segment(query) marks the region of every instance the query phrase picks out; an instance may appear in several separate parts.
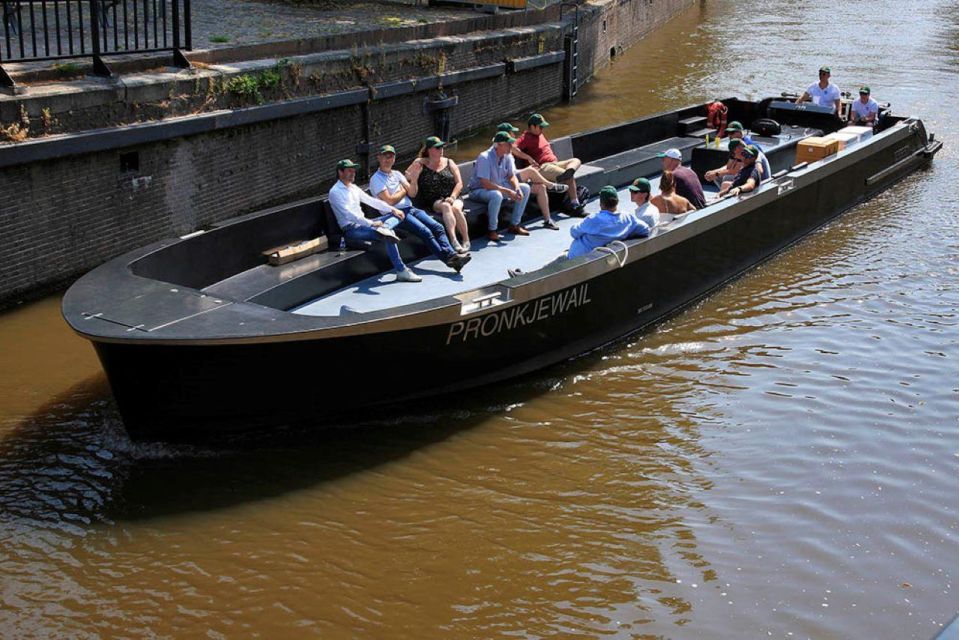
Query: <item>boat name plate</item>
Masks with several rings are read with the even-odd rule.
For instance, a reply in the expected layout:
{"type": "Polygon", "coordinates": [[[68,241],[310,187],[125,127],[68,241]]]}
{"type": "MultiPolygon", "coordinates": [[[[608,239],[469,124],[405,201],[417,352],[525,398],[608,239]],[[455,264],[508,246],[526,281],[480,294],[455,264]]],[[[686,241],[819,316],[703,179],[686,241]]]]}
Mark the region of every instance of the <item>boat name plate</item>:
{"type": "Polygon", "coordinates": [[[489,337],[499,333],[545,320],[591,303],[588,291],[589,283],[587,282],[507,309],[481,316],[455,322],[450,325],[446,342],[447,346],[453,343],[463,343],[482,337],[489,337]]]}

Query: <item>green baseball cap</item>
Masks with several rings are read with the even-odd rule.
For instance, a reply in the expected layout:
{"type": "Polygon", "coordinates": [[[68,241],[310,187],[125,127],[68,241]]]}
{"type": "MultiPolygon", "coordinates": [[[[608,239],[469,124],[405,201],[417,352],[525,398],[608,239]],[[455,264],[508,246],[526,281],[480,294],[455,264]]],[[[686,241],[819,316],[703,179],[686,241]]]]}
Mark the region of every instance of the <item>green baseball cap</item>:
{"type": "Polygon", "coordinates": [[[425,148],[442,148],[447,144],[442,139],[436,136],[430,136],[425,139],[424,144],[425,148]]]}
{"type": "Polygon", "coordinates": [[[338,161],[336,165],[337,170],[348,169],[358,169],[361,165],[352,161],[351,159],[343,159],[338,161]]]}
{"type": "Polygon", "coordinates": [[[831,75],[831,70],[829,66],[823,66],[819,68],[819,73],[826,73],[831,75]]]}
{"type": "Polygon", "coordinates": [[[548,127],[549,124],[542,115],[538,113],[534,113],[529,117],[528,122],[527,120],[528,125],[536,125],[542,127],[548,127]]]}
{"type": "Polygon", "coordinates": [[[743,149],[743,154],[751,158],[758,158],[760,151],[756,146],[752,145],[748,145],[743,149]]]}
{"type": "Polygon", "coordinates": [[[497,126],[497,132],[502,132],[515,133],[519,131],[519,129],[511,124],[507,122],[503,122],[497,126]]]}
{"type": "Polygon", "coordinates": [[[394,146],[386,144],[388,145],[382,145],[379,149],[378,154],[384,154],[391,153],[395,155],[396,153],[394,146]]]}
{"type": "Polygon", "coordinates": [[[736,131],[740,132],[744,131],[743,125],[738,121],[731,121],[727,126],[726,131],[736,131]]]}
{"type": "Polygon", "coordinates": [[[729,151],[733,151],[741,145],[745,144],[742,139],[731,139],[728,143],[728,147],[729,151]]]}
{"type": "Polygon", "coordinates": [[[859,93],[869,95],[871,92],[870,88],[868,85],[864,85],[859,88],[859,93]]]}
{"type": "Polygon", "coordinates": [[[645,178],[638,178],[628,187],[630,191],[634,192],[651,193],[651,185],[649,181],[645,178]]]}
{"type": "Polygon", "coordinates": [[[511,144],[515,142],[515,138],[512,137],[509,132],[503,131],[497,132],[491,142],[498,143],[506,142],[511,144]]]}
{"type": "Polygon", "coordinates": [[[617,190],[614,186],[607,185],[601,188],[599,192],[599,197],[602,202],[618,202],[619,198],[617,190]]]}

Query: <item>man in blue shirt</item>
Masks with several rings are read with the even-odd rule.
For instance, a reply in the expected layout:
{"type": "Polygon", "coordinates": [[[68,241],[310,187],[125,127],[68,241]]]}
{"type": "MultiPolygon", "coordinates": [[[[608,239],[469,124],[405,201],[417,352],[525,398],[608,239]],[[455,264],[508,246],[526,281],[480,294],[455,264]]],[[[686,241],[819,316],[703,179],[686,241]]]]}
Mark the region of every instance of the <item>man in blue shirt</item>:
{"type": "Polygon", "coordinates": [[[604,186],[599,193],[601,210],[597,213],[589,215],[570,229],[573,241],[567,253],[569,259],[584,255],[596,248],[605,245],[614,240],[622,240],[632,237],[647,237],[650,233],[650,227],[634,215],[626,213],[617,213],[619,198],[616,188],[612,186],[604,186]]]}
{"type": "Polygon", "coordinates": [[[402,173],[393,169],[396,156],[395,148],[391,145],[383,145],[379,150],[377,157],[379,168],[370,179],[369,190],[376,197],[399,210],[403,216],[400,222],[395,228],[411,232],[420,238],[429,248],[433,254],[447,265],[459,272],[472,258],[468,255],[460,256],[453,250],[443,225],[421,210],[413,206],[407,192],[410,185],[402,173]]]}
{"type": "Polygon", "coordinates": [[[530,232],[520,225],[531,192],[530,185],[519,182],[511,150],[514,139],[508,132],[499,131],[493,139],[493,145],[478,156],[469,186],[469,198],[487,203],[488,209],[488,239],[497,243],[501,238],[498,232],[499,213],[505,198],[514,203],[508,231],[518,236],[528,236],[530,232]]]}

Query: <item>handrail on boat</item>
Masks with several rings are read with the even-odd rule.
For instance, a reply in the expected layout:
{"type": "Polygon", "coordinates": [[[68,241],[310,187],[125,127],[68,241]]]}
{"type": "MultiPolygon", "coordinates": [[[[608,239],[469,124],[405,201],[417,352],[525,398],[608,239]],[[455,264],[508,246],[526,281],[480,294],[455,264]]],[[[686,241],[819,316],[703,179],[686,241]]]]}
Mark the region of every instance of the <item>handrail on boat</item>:
{"type": "Polygon", "coordinates": [[[615,258],[620,268],[622,268],[626,263],[629,251],[628,246],[623,242],[619,240],[613,240],[608,245],[597,247],[597,250],[610,255],[615,258]],[[609,245],[618,245],[622,247],[625,252],[621,260],[617,251],[609,245]]]}

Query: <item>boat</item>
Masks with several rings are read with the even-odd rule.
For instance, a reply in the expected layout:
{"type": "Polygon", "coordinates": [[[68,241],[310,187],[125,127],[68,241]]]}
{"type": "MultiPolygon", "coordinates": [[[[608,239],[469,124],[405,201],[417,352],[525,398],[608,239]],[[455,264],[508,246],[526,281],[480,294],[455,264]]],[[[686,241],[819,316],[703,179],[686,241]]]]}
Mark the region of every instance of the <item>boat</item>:
{"type": "MultiPolygon", "coordinates": [[[[798,144],[810,138],[834,136],[844,125],[833,113],[784,95],[756,101],[727,98],[728,118],[752,125],[754,141],[767,156],[774,174],[752,193],[717,199],[713,185],[704,186],[713,203],[656,227],[649,237],[616,243],[571,260],[554,261],[569,245],[573,217],[559,218],[560,231],[546,229],[529,213],[530,236],[486,243],[484,208],[468,201],[474,260],[459,275],[446,268],[414,237],[401,242],[403,257],[424,280],[419,283],[395,283],[383,248],[345,247],[324,197],[313,198],[249,214],[183,237],[166,239],[114,258],[79,279],[64,295],[61,311],[71,327],[95,346],[126,429],[133,440],[211,440],[245,430],[262,430],[288,425],[348,424],[371,408],[395,405],[402,412],[416,412],[427,398],[506,380],[575,357],[644,329],[703,296],[928,163],[942,146],[917,117],[896,115],[885,105],[877,128],[841,137],[841,149],[823,158],[796,164],[798,144]],[[318,237],[327,248],[285,264],[271,265],[265,251],[318,237]],[[508,268],[519,268],[523,273],[510,278],[508,268]]],[[[605,184],[620,187],[620,207],[632,211],[626,186],[638,176],[652,179],[655,194],[663,150],[676,147],[699,175],[726,162],[726,141],[706,126],[708,102],[552,140],[557,156],[581,158],[577,181],[595,193],[605,184]]],[[[473,164],[460,163],[466,182],[473,164]]],[[[598,211],[598,202],[589,201],[585,212],[598,211]]]]}

